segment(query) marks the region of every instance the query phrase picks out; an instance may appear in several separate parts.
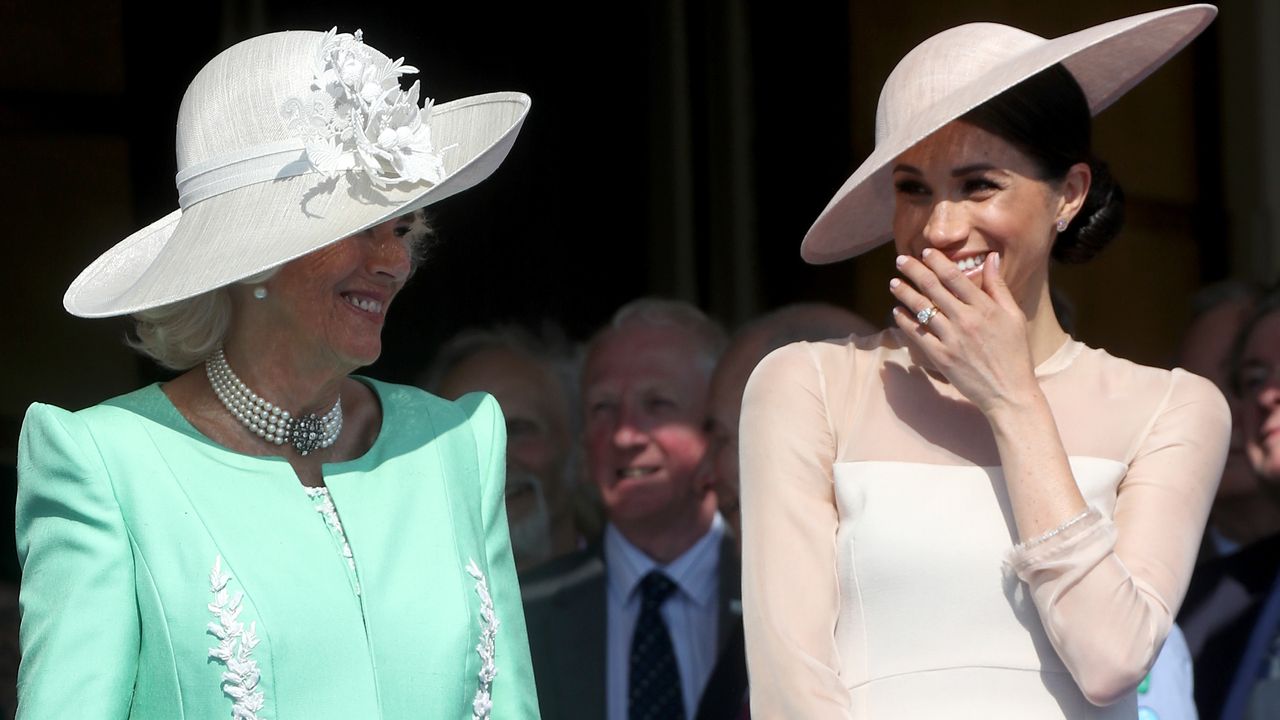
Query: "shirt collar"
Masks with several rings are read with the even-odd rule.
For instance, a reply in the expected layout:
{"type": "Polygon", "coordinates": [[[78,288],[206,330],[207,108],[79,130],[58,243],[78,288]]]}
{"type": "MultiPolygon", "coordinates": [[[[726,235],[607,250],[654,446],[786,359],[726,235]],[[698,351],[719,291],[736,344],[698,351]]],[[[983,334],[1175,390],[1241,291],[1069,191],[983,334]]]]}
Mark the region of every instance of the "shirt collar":
{"type": "Polygon", "coordinates": [[[642,579],[654,568],[663,571],[676,585],[679,591],[699,605],[705,606],[714,599],[719,580],[719,551],[724,534],[724,521],[717,512],[709,530],[686,551],[667,565],[661,565],[627,540],[612,523],[606,525],[603,542],[608,582],[611,590],[626,603],[631,599],[642,579]]]}

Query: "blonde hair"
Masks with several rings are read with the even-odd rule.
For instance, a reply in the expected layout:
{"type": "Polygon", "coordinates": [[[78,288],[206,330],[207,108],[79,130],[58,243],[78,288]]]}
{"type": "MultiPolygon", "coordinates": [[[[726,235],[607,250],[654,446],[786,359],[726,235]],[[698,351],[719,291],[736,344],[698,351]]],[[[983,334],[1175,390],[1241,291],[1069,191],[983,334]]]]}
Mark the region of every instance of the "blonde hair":
{"type": "MultiPolygon", "coordinates": [[[[126,339],[127,344],[165,368],[178,371],[185,371],[201,363],[223,344],[231,323],[232,307],[228,286],[223,286],[190,298],[166,305],[134,313],[134,336],[126,339]]],[[[238,281],[234,284],[252,285],[265,282],[277,272],[278,266],[238,281]]]]}
{"type": "Polygon", "coordinates": [[[163,367],[183,372],[201,363],[223,343],[230,324],[231,314],[230,296],[226,287],[220,287],[188,299],[135,313],[134,336],[126,339],[129,346],[147,356],[163,367]]]}

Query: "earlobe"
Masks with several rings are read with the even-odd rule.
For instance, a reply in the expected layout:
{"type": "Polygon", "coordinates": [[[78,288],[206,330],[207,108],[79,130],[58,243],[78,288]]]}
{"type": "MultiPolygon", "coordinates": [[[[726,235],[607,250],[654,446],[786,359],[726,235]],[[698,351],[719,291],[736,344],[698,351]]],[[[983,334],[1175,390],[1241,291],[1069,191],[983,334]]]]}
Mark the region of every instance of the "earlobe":
{"type": "Polygon", "coordinates": [[[1058,216],[1070,220],[1078,213],[1086,198],[1092,182],[1092,172],[1090,167],[1087,163],[1081,162],[1075,164],[1069,168],[1061,184],[1062,198],[1062,205],[1058,216]]]}

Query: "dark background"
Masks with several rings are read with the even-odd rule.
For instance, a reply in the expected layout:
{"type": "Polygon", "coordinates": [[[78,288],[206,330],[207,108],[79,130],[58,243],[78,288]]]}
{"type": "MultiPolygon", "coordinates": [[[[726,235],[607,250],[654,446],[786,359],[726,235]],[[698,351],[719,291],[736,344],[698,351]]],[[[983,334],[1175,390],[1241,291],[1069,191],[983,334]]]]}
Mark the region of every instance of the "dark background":
{"type": "MultiPolygon", "coordinates": [[[[507,162],[484,184],[431,208],[442,243],[398,300],[386,327],[384,356],[369,374],[403,382],[427,363],[438,344],[464,326],[508,320],[556,319],[576,338],[584,338],[623,302],[647,293],[687,299],[731,326],[761,311],[796,300],[827,300],[881,321],[889,307],[890,250],[832,266],[808,267],[798,259],[799,239],[842,181],[872,148],[872,120],[880,85],[898,58],[924,38],[959,22],[995,19],[1051,37],[1163,5],[1154,2],[1085,0],[1065,5],[978,0],[961,4],[900,1],[773,3],[723,0],[614,3],[400,3],[275,0],[169,3],[75,0],[61,3],[0,1],[0,25],[10,30],[0,56],[0,145],[8,159],[2,188],[13,234],[2,244],[16,299],[5,319],[4,383],[0,383],[0,446],[12,451],[23,411],[35,399],[78,408],[134,387],[156,373],[122,346],[126,322],[76,320],[61,310],[61,294],[80,269],[107,247],[175,208],[173,134],[178,104],[189,80],[219,50],[245,37],[282,29],[363,29],[366,43],[419,68],[423,94],[442,102],[481,92],[518,89],[533,96],[533,109],[507,162]]],[[[1280,75],[1266,45],[1275,12],[1263,2],[1239,2],[1185,52],[1098,119],[1095,143],[1129,193],[1130,220],[1120,242],[1092,266],[1057,272],[1057,283],[1077,306],[1079,337],[1145,363],[1167,362],[1189,314],[1188,298],[1199,287],[1228,277],[1268,280],[1274,267],[1268,207],[1277,191],[1263,143],[1272,142],[1265,89],[1280,75]]]]}

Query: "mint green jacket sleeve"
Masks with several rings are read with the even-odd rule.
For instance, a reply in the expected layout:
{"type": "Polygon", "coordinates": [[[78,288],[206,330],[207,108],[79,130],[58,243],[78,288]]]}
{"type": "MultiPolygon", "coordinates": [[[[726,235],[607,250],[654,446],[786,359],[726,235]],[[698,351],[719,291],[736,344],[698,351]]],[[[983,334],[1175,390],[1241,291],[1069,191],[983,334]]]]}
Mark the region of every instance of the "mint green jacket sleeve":
{"type": "Polygon", "coordinates": [[[77,416],[52,406],[34,404],[27,412],[19,442],[16,532],[18,554],[23,570],[20,598],[22,617],[20,635],[23,652],[18,678],[18,716],[21,720],[125,718],[129,711],[137,669],[140,637],[131,546],[125,523],[91,433],[77,416]]]}
{"type": "Polygon", "coordinates": [[[522,603],[510,542],[505,505],[506,431],[504,418],[496,400],[487,394],[471,394],[458,401],[469,412],[476,439],[482,480],[481,509],[491,593],[496,615],[501,624],[496,637],[495,661],[498,672],[492,684],[492,718],[540,718],[522,603]]]}

